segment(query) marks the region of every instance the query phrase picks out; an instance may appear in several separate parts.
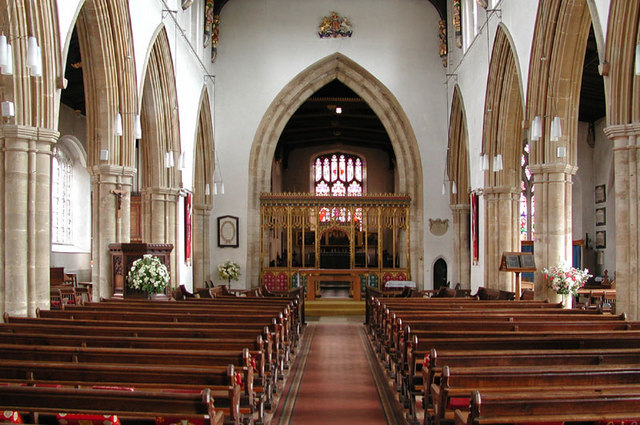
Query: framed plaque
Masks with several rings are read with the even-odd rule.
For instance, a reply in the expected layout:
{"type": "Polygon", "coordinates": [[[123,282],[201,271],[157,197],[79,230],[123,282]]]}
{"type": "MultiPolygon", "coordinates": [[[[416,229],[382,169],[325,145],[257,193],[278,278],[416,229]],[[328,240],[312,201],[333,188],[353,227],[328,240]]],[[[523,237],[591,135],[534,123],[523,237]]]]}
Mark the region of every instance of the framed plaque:
{"type": "Polygon", "coordinates": [[[227,215],[218,217],[218,247],[231,247],[236,248],[239,246],[238,231],[238,217],[231,216],[227,215]]]}

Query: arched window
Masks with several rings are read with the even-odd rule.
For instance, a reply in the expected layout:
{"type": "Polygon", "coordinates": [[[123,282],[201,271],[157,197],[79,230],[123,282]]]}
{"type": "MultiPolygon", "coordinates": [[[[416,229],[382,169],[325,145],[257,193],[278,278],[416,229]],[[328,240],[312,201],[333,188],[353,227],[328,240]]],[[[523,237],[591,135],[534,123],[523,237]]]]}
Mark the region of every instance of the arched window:
{"type": "Polygon", "coordinates": [[[520,208],[520,240],[525,241],[531,241],[535,240],[535,198],[533,180],[532,175],[529,169],[529,146],[528,144],[524,146],[522,158],[521,159],[522,176],[521,185],[520,208]]]}
{"type": "Polygon", "coordinates": [[[71,192],[71,185],[73,174],[73,162],[70,157],[64,150],[59,147],[55,147],[52,159],[52,185],[51,190],[52,202],[51,206],[52,210],[52,243],[59,244],[72,244],[72,238],[71,192]]]}
{"type": "MultiPolygon", "coordinates": [[[[363,196],[364,165],[362,159],[356,155],[339,153],[321,155],[316,158],[313,164],[314,188],[314,193],[318,196],[363,196]]],[[[343,209],[335,208],[329,216],[329,209],[323,208],[320,213],[321,221],[326,222],[333,218],[343,222],[351,220],[343,209]]],[[[357,221],[361,219],[362,212],[360,208],[355,211],[357,221]]]]}

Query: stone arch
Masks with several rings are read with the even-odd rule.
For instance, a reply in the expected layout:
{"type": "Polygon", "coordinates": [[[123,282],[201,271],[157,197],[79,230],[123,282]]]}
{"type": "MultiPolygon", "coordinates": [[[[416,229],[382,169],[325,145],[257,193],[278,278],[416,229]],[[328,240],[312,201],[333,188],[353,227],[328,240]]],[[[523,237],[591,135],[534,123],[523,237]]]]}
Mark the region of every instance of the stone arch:
{"type": "Polygon", "coordinates": [[[485,187],[484,191],[485,203],[485,285],[492,286],[502,290],[513,291],[512,276],[497,271],[502,252],[509,251],[519,251],[519,236],[518,232],[520,180],[521,176],[522,132],[523,100],[519,73],[512,43],[503,26],[499,26],[495,38],[491,58],[485,106],[483,137],[483,152],[489,156],[489,169],[485,173],[485,187]],[[496,167],[501,156],[502,168],[496,167]]]}
{"type": "Polygon", "coordinates": [[[215,148],[214,140],[213,124],[209,92],[206,86],[202,89],[197,125],[194,158],[195,158],[193,191],[194,195],[193,210],[192,241],[193,247],[193,285],[194,289],[203,285],[205,280],[210,279],[210,245],[212,241],[210,219],[213,202],[213,188],[214,180],[213,175],[215,166],[213,153],[215,148]]]}
{"type": "Polygon", "coordinates": [[[449,264],[444,256],[439,256],[434,259],[431,269],[432,271],[433,290],[437,290],[442,287],[447,285],[447,283],[451,284],[449,279],[450,275],[450,269],[449,264]],[[442,276],[442,272],[444,269],[444,276],[442,276]]]}
{"type": "Polygon", "coordinates": [[[315,63],[299,74],[280,91],[265,113],[254,138],[250,155],[249,168],[247,273],[250,282],[257,282],[259,277],[260,239],[260,194],[269,191],[272,161],[279,137],[288,121],[301,104],[316,91],[336,78],[355,92],[366,101],[379,118],[389,135],[396,156],[398,173],[398,191],[411,195],[411,232],[410,239],[412,280],[423,282],[423,200],[422,187],[423,179],[421,157],[416,138],[408,118],[398,101],[387,87],[354,61],[337,52],[315,63]]]}
{"type": "Polygon", "coordinates": [[[78,161],[82,167],[86,167],[87,155],[85,150],[82,144],[76,136],[70,135],[63,135],[58,139],[57,145],[63,145],[71,155],[74,161],[78,161]]]}
{"type": "Polygon", "coordinates": [[[638,176],[640,169],[639,155],[640,125],[640,76],[636,75],[634,68],[637,59],[636,46],[640,44],[640,0],[612,0],[610,6],[606,55],[606,61],[610,65],[609,78],[609,96],[606,135],[613,141],[615,184],[615,217],[616,235],[615,248],[616,262],[617,312],[626,312],[631,320],[637,320],[640,315],[640,279],[638,272],[640,235],[639,231],[640,215],[638,208],[640,183],[638,176]]]}
{"type": "Polygon", "coordinates": [[[447,163],[448,177],[451,182],[451,188],[456,184],[456,194],[450,189],[450,206],[453,216],[454,254],[452,272],[453,280],[464,288],[470,288],[470,281],[471,275],[469,238],[470,234],[470,201],[469,197],[470,191],[470,172],[469,165],[468,136],[464,106],[460,88],[456,85],[453,92],[451,107],[449,129],[449,144],[447,152],[447,163]]]}
{"type": "MultiPolygon", "coordinates": [[[[533,175],[536,198],[536,226],[535,259],[538,269],[571,261],[572,231],[572,177],[577,172],[578,117],[584,57],[592,18],[587,0],[541,0],[538,6],[530,61],[526,110],[526,127],[531,127],[534,117],[540,117],[542,134],[539,140],[530,142],[530,169],[533,175]],[[562,134],[558,141],[551,141],[551,122],[556,115],[561,122],[562,134]]],[[[536,298],[548,298],[557,301],[560,297],[547,289],[541,274],[537,273],[535,279],[536,298]]]]}
{"type": "MultiPolygon", "coordinates": [[[[143,223],[143,241],[158,243],[172,244],[177,247],[178,196],[180,192],[180,173],[178,165],[181,149],[179,127],[178,105],[175,78],[172,56],[166,31],[163,26],[157,34],[150,50],[142,92],[141,115],[142,138],[140,140],[142,209],[143,223]],[[167,165],[167,160],[173,161],[167,165]]],[[[178,252],[171,256],[171,282],[178,282],[177,260],[178,252]]]]}

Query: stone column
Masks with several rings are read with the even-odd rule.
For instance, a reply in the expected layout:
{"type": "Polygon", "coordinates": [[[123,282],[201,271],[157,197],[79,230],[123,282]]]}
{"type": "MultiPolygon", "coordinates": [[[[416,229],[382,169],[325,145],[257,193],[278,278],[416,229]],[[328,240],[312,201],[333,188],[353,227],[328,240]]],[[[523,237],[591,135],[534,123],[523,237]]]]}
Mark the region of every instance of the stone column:
{"type": "Polygon", "coordinates": [[[630,320],[637,320],[640,316],[640,280],[638,275],[640,236],[638,229],[640,222],[640,215],[638,206],[640,185],[638,174],[640,170],[640,123],[610,126],[603,131],[613,141],[615,182],[616,268],[616,312],[621,313],[627,313],[630,320]]]}
{"type": "Polygon", "coordinates": [[[483,192],[485,204],[485,285],[491,288],[509,291],[515,291],[515,281],[513,273],[500,272],[499,268],[502,255],[505,252],[519,251],[519,239],[518,228],[519,210],[518,206],[519,194],[518,188],[504,187],[486,187],[483,192]]]}
{"type": "Polygon", "coordinates": [[[109,249],[109,243],[128,243],[130,239],[130,196],[133,179],[137,169],[126,167],[103,164],[92,167],[90,171],[92,178],[92,259],[93,263],[92,270],[93,295],[96,300],[101,297],[108,298],[113,295],[112,266],[112,261],[109,249]]]}
{"type": "Polygon", "coordinates": [[[453,216],[454,272],[452,282],[454,285],[460,283],[462,289],[470,289],[470,259],[471,255],[470,248],[470,204],[457,204],[451,206],[453,216]]]}
{"type": "Polygon", "coordinates": [[[27,316],[34,316],[37,307],[49,309],[50,227],[51,206],[50,179],[52,145],[58,140],[59,134],[56,130],[19,125],[5,125],[0,127],[1,158],[0,165],[0,182],[4,199],[0,211],[0,221],[4,222],[0,229],[0,305],[0,311],[4,311],[12,315],[27,316]]]}
{"type": "Polygon", "coordinates": [[[177,229],[178,219],[177,202],[180,191],[180,188],[153,187],[155,188],[146,188],[142,190],[143,213],[143,241],[151,243],[173,244],[174,248],[171,254],[171,286],[176,288],[179,277],[177,266],[177,254],[178,250],[177,241],[177,229]]]}
{"type": "MultiPolygon", "coordinates": [[[[531,164],[530,169],[533,175],[536,206],[535,217],[535,242],[534,246],[536,266],[538,270],[563,263],[572,264],[572,178],[578,167],[563,163],[531,164]]],[[[553,302],[562,302],[562,297],[549,289],[541,273],[535,273],[535,293],[536,299],[543,299],[548,298],[553,302]]]]}
{"type": "Polygon", "coordinates": [[[193,245],[192,249],[193,261],[193,285],[194,289],[204,287],[204,281],[210,279],[211,274],[210,257],[211,251],[210,247],[212,243],[211,234],[211,227],[210,223],[211,217],[211,207],[201,206],[194,206],[193,236],[192,241],[193,245]]]}

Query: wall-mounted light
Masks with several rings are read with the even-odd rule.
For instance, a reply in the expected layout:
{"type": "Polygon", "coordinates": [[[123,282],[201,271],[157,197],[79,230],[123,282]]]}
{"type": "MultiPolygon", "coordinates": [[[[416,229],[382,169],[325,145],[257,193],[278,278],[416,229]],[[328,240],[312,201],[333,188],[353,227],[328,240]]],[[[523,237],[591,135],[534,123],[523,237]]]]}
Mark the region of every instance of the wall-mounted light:
{"type": "Polygon", "coordinates": [[[100,160],[103,161],[108,161],[109,157],[109,151],[106,149],[101,149],[100,152],[100,160]]]}
{"type": "Polygon", "coordinates": [[[5,67],[7,64],[8,59],[7,50],[7,39],[5,35],[0,35],[0,67],[5,67]]]}
{"type": "Polygon", "coordinates": [[[552,121],[551,125],[550,136],[550,140],[553,142],[557,142],[560,138],[562,135],[561,122],[559,117],[555,116],[552,121]]]}
{"type": "Polygon", "coordinates": [[[38,77],[42,76],[42,56],[40,48],[35,37],[31,35],[28,39],[27,52],[27,66],[30,70],[32,76],[38,77]]]}
{"type": "Polygon", "coordinates": [[[532,122],[531,129],[531,133],[530,133],[532,142],[533,141],[539,141],[542,136],[542,126],[541,117],[539,116],[535,116],[532,122]]]}
{"type": "Polygon", "coordinates": [[[442,186],[442,194],[443,196],[446,195],[447,192],[446,187],[446,183],[447,182],[443,181],[442,186]]]}
{"type": "Polygon", "coordinates": [[[210,195],[210,185],[207,183],[205,186],[205,195],[208,196],[210,195]]]}
{"type": "Polygon", "coordinates": [[[451,189],[451,193],[453,194],[457,194],[457,185],[455,181],[452,181],[451,189]]]}
{"type": "Polygon", "coordinates": [[[134,135],[135,139],[141,139],[142,137],[141,119],[139,114],[138,113],[135,117],[134,130],[134,135]]]}
{"type": "Polygon", "coordinates": [[[1,106],[2,116],[7,118],[15,116],[15,107],[13,102],[9,101],[2,101],[1,106]]]}
{"type": "Polygon", "coordinates": [[[639,43],[636,47],[635,56],[635,75],[640,75],[640,45],[639,43]]]}
{"type": "Polygon", "coordinates": [[[557,148],[557,157],[560,158],[566,157],[566,147],[564,146],[560,146],[558,147],[557,148]]]}
{"type": "Polygon", "coordinates": [[[118,111],[115,116],[114,125],[115,129],[115,133],[118,137],[123,135],[123,130],[122,117],[121,115],[118,111]]]}
{"type": "Polygon", "coordinates": [[[180,170],[184,170],[186,167],[186,156],[184,152],[181,152],[179,156],[178,163],[178,167],[180,170]]]}
{"type": "Polygon", "coordinates": [[[335,113],[338,114],[342,114],[343,111],[341,107],[336,107],[335,109],[335,113]]]}

